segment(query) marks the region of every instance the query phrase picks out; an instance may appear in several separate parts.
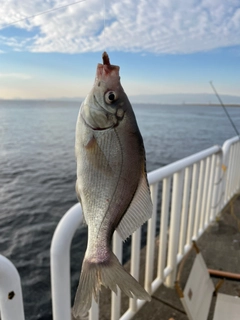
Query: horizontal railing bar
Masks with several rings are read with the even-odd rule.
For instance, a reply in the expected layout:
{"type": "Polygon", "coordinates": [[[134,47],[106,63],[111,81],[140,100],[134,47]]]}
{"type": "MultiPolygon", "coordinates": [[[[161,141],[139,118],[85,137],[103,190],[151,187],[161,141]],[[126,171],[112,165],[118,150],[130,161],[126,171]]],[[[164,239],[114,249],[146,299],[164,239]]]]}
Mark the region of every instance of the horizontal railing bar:
{"type": "MultiPolygon", "coordinates": [[[[134,312],[129,308],[122,316],[119,320],[127,320],[134,316],[137,313],[135,312],[134,312]]],[[[151,287],[152,293],[156,291],[158,288],[163,282],[161,279],[157,278],[152,282],[151,287]]],[[[137,299],[137,310],[138,310],[148,301],[142,300],[137,299]]],[[[172,271],[173,270],[169,267],[166,267],[164,271],[164,278],[168,276],[172,271]]]]}
{"type": "Polygon", "coordinates": [[[148,178],[149,184],[154,184],[165,178],[166,178],[183,169],[194,164],[194,163],[198,162],[215,153],[217,153],[221,151],[221,147],[219,146],[214,146],[205,150],[192,155],[167,165],[159,169],[157,169],[148,173],[148,178]]]}
{"type": "Polygon", "coordinates": [[[163,280],[158,278],[157,278],[152,282],[151,287],[152,294],[163,284],[163,280]]]}
{"type": "Polygon", "coordinates": [[[184,254],[178,253],[177,256],[177,264],[179,264],[187,253],[192,249],[192,245],[186,245],[184,249],[184,254]]]}
{"type": "Polygon", "coordinates": [[[166,278],[173,270],[171,267],[167,266],[164,270],[164,278],[166,278]]]}
{"type": "MultiPolygon", "coordinates": [[[[128,320],[132,318],[136,313],[137,312],[135,312],[130,309],[128,309],[121,317],[119,320],[128,320]]],[[[138,298],[137,303],[137,310],[138,310],[148,301],[143,300],[139,300],[138,298]]]]}
{"type": "Polygon", "coordinates": [[[130,309],[128,309],[121,317],[119,320],[128,320],[132,318],[136,313],[137,312],[134,312],[130,309]]]}

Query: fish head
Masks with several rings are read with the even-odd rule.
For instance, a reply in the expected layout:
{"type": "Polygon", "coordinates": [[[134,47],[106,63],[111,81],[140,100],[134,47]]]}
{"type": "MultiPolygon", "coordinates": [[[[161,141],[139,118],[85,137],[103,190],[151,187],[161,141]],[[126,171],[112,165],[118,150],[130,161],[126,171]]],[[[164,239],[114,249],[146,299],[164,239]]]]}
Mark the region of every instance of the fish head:
{"type": "Polygon", "coordinates": [[[120,80],[119,72],[120,66],[110,65],[109,57],[105,51],[103,54],[103,64],[98,64],[97,69],[95,81],[94,85],[91,91],[86,98],[81,108],[81,115],[85,122],[90,127],[95,130],[102,130],[116,127],[120,122],[123,118],[126,111],[130,103],[121,85],[120,80]]]}

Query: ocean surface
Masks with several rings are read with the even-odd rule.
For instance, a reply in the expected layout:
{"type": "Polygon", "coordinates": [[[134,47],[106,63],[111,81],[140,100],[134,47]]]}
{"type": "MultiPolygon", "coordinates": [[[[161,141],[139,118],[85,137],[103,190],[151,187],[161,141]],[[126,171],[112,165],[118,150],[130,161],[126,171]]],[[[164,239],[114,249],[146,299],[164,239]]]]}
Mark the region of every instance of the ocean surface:
{"type": "MultiPolygon", "coordinates": [[[[0,253],[9,258],[16,266],[21,276],[26,320],[52,320],[51,306],[49,250],[53,233],[60,219],[69,208],[77,202],[75,193],[76,165],[74,151],[75,126],[80,104],[74,102],[22,101],[0,101],[0,253]]],[[[147,170],[150,171],[217,144],[222,145],[225,140],[236,135],[222,108],[211,106],[137,105],[133,105],[136,116],[145,144],[147,160],[147,170]]],[[[72,263],[71,267],[72,277],[72,295],[74,295],[78,281],[81,264],[86,245],[87,231],[85,227],[80,227],[73,240],[71,255],[72,263]]],[[[234,107],[228,107],[229,114],[240,132],[240,108],[234,107]]]]}

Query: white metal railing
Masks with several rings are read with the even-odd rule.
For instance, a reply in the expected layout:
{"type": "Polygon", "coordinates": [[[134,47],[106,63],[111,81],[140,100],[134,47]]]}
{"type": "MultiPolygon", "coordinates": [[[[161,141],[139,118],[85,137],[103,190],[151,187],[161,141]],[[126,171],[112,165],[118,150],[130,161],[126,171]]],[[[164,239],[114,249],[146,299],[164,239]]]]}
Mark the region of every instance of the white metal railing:
{"type": "Polygon", "coordinates": [[[71,320],[71,304],[70,281],[70,248],[72,239],[77,229],[81,223],[83,217],[81,211],[80,205],[81,204],[77,203],[68,211],[66,213],[60,221],[54,233],[53,237],[50,251],[51,261],[51,281],[52,293],[53,319],[67,319],[71,320]]]}
{"type": "Polygon", "coordinates": [[[239,192],[240,184],[240,148],[239,143],[240,143],[239,139],[240,137],[235,137],[233,138],[228,140],[224,143],[222,148],[223,150],[223,168],[225,171],[225,173],[222,185],[222,192],[223,196],[222,201],[223,201],[221,207],[224,207],[233,196],[238,192],[239,192]]]}
{"type": "Polygon", "coordinates": [[[0,256],[0,316],[1,320],[14,320],[12,319],[24,320],[24,315],[23,304],[21,284],[19,275],[17,270],[13,264],[8,259],[1,255],[0,256]]]}
{"type": "MultiPolygon", "coordinates": [[[[164,282],[167,286],[173,286],[178,264],[191,247],[192,240],[199,238],[210,223],[215,218],[234,195],[240,191],[240,139],[236,137],[226,141],[222,147],[215,146],[151,172],[148,176],[153,204],[153,214],[147,225],[147,236],[144,285],[145,289],[151,294],[164,282]],[[159,242],[157,256],[154,256],[156,245],[156,226],[159,222],[160,231],[158,236],[159,242]],[[157,261],[157,271],[154,275],[155,261],[157,261]],[[161,206],[160,217],[156,214],[161,206]],[[158,195],[161,188],[161,200],[158,195]]],[[[82,221],[81,205],[75,204],[63,217],[56,228],[51,245],[51,273],[53,320],[71,320],[70,259],[70,247],[73,236],[82,221]]],[[[145,301],[134,299],[129,299],[129,309],[121,316],[121,293],[118,289],[118,295],[112,292],[111,305],[111,320],[124,320],[131,319],[145,303],[145,301]]],[[[6,293],[8,289],[4,291],[0,280],[0,308],[2,320],[10,320],[15,319],[24,320],[21,292],[17,295],[20,300],[17,304],[15,316],[12,316],[11,304],[6,302],[6,293]],[[18,316],[22,313],[22,318],[18,316]]],[[[138,281],[140,269],[140,257],[141,227],[132,235],[131,252],[131,273],[138,281]]],[[[113,239],[113,251],[122,262],[122,240],[115,231],[113,239]]],[[[93,301],[89,316],[90,320],[99,320],[99,312],[98,305],[93,301]]],[[[1,279],[1,268],[4,264],[4,259],[0,259],[0,279],[1,279]]]]}

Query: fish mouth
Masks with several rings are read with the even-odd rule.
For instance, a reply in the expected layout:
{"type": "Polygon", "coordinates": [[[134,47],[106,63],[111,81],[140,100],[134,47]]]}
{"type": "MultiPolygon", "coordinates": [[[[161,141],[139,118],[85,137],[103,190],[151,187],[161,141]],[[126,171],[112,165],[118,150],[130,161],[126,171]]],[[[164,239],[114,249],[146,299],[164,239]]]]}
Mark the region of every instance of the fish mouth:
{"type": "Polygon", "coordinates": [[[104,51],[102,55],[103,64],[106,65],[110,65],[110,60],[108,55],[106,51],[104,51]]]}
{"type": "Polygon", "coordinates": [[[103,65],[104,69],[106,73],[111,73],[111,71],[116,70],[118,72],[120,68],[118,67],[120,66],[112,65],[110,62],[109,56],[108,56],[107,52],[104,51],[102,55],[103,65]]]}
{"type": "Polygon", "coordinates": [[[110,64],[110,60],[108,55],[105,51],[102,56],[103,63],[102,64],[98,64],[96,78],[105,82],[107,82],[110,76],[111,77],[117,79],[118,82],[120,78],[119,75],[119,71],[120,67],[115,65],[110,64]]]}

